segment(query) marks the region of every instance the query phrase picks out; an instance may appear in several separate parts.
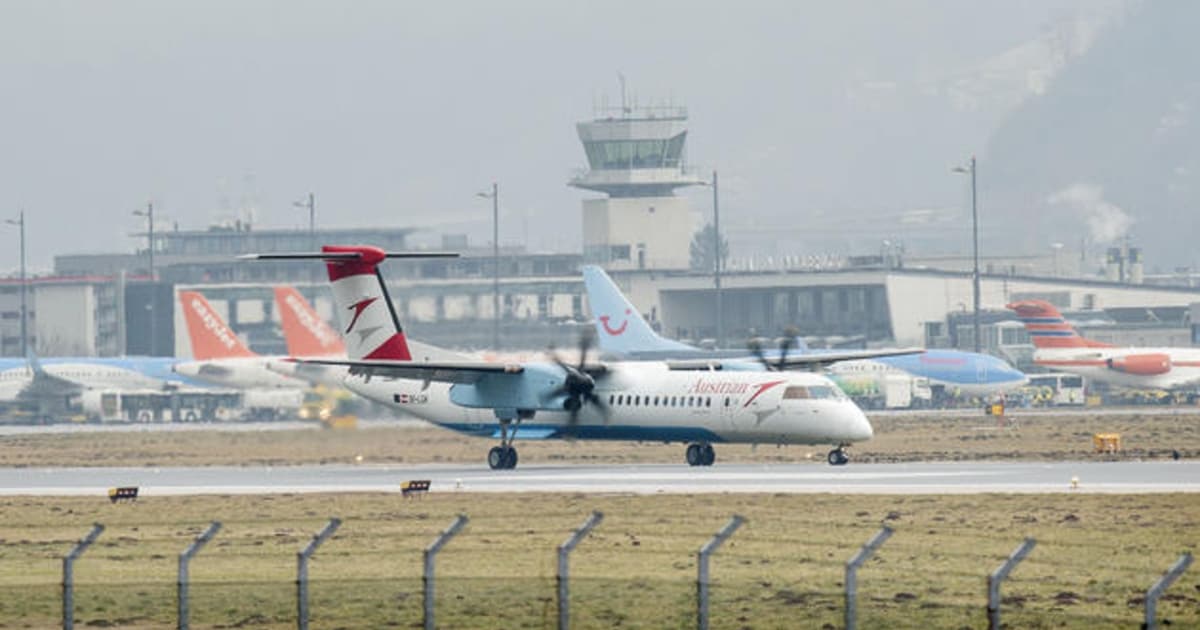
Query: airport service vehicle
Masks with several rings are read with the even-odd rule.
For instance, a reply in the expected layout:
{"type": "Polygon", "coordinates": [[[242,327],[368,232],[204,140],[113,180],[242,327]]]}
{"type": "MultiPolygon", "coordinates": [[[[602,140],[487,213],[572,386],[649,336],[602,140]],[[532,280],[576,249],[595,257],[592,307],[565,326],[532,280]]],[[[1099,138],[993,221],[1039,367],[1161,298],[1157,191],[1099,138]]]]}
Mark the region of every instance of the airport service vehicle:
{"type": "Polygon", "coordinates": [[[927,407],[932,404],[933,394],[926,378],[913,376],[904,372],[892,371],[882,374],[871,372],[856,374],[833,373],[830,369],[830,378],[848,395],[864,408],[875,409],[901,409],[915,407],[927,407]]]}
{"type": "Polygon", "coordinates": [[[1026,388],[1040,404],[1051,406],[1083,406],[1086,401],[1086,394],[1083,376],[1077,374],[1065,373],[1042,373],[1031,375],[1029,383],[1026,388]]]}
{"type": "MultiPolygon", "coordinates": [[[[487,455],[491,469],[515,469],[518,459],[513,439],[644,440],[687,443],[686,460],[692,466],[710,465],[715,461],[714,443],[833,444],[827,460],[835,466],[848,462],[845,446],[872,438],[872,428],[863,412],[826,377],[817,373],[765,371],[749,361],[696,360],[690,361],[606,362],[588,360],[589,338],[581,340],[578,363],[569,364],[552,356],[550,361],[505,362],[415,360],[377,265],[386,259],[452,255],[448,254],[390,254],[369,246],[324,246],[321,253],[251,254],[244,259],[322,259],[326,264],[349,358],[345,359],[308,359],[301,362],[348,367],[345,386],[360,395],[462,433],[501,440],[487,455]]],[[[846,358],[834,354],[779,357],[774,367],[815,366],[846,358]]]]}
{"type": "MultiPolygon", "coordinates": [[[[827,369],[835,380],[861,379],[873,375],[878,391],[896,390],[898,378],[888,384],[888,376],[902,374],[925,379],[929,386],[943,389],[945,393],[972,396],[989,396],[1022,386],[1027,380],[1026,375],[999,358],[990,355],[952,350],[926,350],[921,352],[911,351],[895,353],[880,352],[881,356],[832,362],[827,369]]],[[[631,358],[676,358],[714,356],[711,352],[662,337],[652,328],[602,269],[595,266],[584,266],[583,273],[590,307],[593,314],[601,351],[631,358]]],[[[717,351],[716,356],[730,357],[745,356],[745,351],[717,351]]],[[[826,351],[808,351],[820,354],[826,351]]]]}
{"type": "Polygon", "coordinates": [[[1025,326],[1035,347],[1034,363],[1054,370],[1074,373],[1096,381],[1129,388],[1170,390],[1200,384],[1200,348],[1157,348],[1117,347],[1081,337],[1054,305],[1042,300],[1024,300],[1007,305],[1025,326]]]}

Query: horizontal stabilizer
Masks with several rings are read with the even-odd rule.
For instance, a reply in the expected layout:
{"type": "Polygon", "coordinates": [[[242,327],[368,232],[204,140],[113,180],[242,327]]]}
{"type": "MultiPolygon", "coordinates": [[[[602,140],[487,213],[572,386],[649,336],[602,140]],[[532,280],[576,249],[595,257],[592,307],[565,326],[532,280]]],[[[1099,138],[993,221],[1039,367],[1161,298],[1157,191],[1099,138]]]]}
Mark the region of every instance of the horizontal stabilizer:
{"type": "MultiPolygon", "coordinates": [[[[300,260],[305,259],[328,260],[339,260],[350,261],[364,259],[364,252],[350,251],[345,252],[325,252],[255,253],[239,255],[237,259],[248,260],[300,260]]],[[[385,252],[383,257],[401,259],[440,258],[456,258],[461,255],[456,252],[385,252]]]]}

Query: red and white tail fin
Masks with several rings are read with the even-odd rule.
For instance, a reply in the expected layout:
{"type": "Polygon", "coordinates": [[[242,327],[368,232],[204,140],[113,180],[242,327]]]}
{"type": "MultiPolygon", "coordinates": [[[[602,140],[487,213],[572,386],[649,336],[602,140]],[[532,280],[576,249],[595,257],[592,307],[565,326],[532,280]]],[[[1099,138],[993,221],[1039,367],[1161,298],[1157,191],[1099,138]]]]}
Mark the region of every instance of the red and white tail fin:
{"type": "Polygon", "coordinates": [[[294,287],[279,286],[274,289],[276,305],[279,311],[288,354],[294,357],[322,357],[345,356],[346,348],[339,333],[329,326],[316,312],[311,305],[294,287]]]}
{"type": "Polygon", "coordinates": [[[1025,300],[1008,304],[1007,308],[1015,311],[1019,319],[1025,326],[1036,348],[1064,348],[1109,347],[1109,345],[1083,338],[1077,332],[1065,319],[1057,308],[1048,302],[1041,300],[1025,300]]]}
{"type": "Polygon", "coordinates": [[[192,349],[192,355],[195,360],[204,360],[258,356],[244,344],[216,312],[202,294],[192,291],[181,291],[179,297],[192,349]]]}
{"type": "Polygon", "coordinates": [[[341,322],[341,330],[348,358],[354,360],[384,359],[410,361],[412,357],[404,334],[382,277],[376,267],[388,256],[382,249],[369,246],[335,246],[327,245],[322,247],[322,253],[357,253],[358,257],[350,259],[329,258],[325,260],[334,296],[335,309],[341,322]]]}

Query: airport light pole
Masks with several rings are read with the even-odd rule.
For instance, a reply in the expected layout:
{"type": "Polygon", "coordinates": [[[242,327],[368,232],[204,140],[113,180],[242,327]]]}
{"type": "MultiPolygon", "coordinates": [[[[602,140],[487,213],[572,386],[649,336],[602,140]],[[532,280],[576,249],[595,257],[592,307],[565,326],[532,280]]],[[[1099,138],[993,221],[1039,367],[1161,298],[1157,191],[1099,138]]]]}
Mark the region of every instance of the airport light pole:
{"type": "Polygon", "coordinates": [[[712,177],[714,236],[714,278],[716,309],[716,345],[719,349],[724,347],[723,305],[723,298],[721,280],[722,253],[719,218],[719,195],[718,172],[714,169],[712,177]]]}
{"type": "Polygon", "coordinates": [[[702,182],[701,185],[709,186],[712,190],[713,224],[713,271],[715,295],[716,327],[716,348],[722,348],[724,336],[723,315],[723,297],[721,280],[722,252],[719,217],[719,188],[718,173],[714,168],[711,182],[702,182]]]}
{"type": "Polygon", "coordinates": [[[155,310],[156,276],[154,262],[154,227],[153,202],[148,202],[145,210],[134,210],[133,215],[147,218],[148,224],[148,236],[149,246],[148,250],[150,283],[150,300],[148,306],[150,317],[150,327],[149,356],[156,356],[157,326],[157,314],[155,310]]]}
{"type": "MultiPolygon", "coordinates": [[[[310,192],[307,196],[307,200],[293,202],[293,206],[299,208],[308,210],[309,216],[309,246],[311,252],[317,252],[317,246],[315,228],[315,198],[314,194],[310,192]]],[[[312,284],[316,285],[318,281],[317,278],[319,267],[310,265],[312,269],[312,284]]]]}
{"type": "Polygon", "coordinates": [[[500,300],[499,287],[499,267],[500,263],[498,239],[498,183],[493,182],[491,192],[480,192],[475,194],[480,198],[491,198],[493,209],[493,259],[492,263],[493,271],[493,317],[492,346],[495,351],[499,351],[500,300]]]}
{"type": "Polygon", "coordinates": [[[27,326],[27,291],[26,258],[25,219],[24,211],[20,210],[19,219],[7,219],[6,223],[19,226],[20,240],[20,272],[21,294],[21,319],[20,323],[21,335],[21,349],[23,357],[29,357],[27,326]]]}
{"type": "Polygon", "coordinates": [[[972,156],[967,167],[955,167],[952,172],[970,174],[971,185],[972,233],[973,269],[973,323],[974,351],[978,354],[981,350],[980,299],[980,281],[978,243],[978,225],[976,171],[976,157],[972,156]]]}

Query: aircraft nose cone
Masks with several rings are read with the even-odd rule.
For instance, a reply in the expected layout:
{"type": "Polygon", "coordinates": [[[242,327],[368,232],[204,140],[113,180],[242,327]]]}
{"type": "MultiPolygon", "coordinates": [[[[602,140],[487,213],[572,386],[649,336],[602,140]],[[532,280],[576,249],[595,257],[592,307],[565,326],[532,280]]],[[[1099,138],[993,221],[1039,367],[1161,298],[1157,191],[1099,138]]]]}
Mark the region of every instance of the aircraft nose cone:
{"type": "Polygon", "coordinates": [[[873,436],[873,428],[868,418],[860,409],[855,406],[855,415],[849,428],[849,441],[858,442],[870,440],[873,436]]]}

